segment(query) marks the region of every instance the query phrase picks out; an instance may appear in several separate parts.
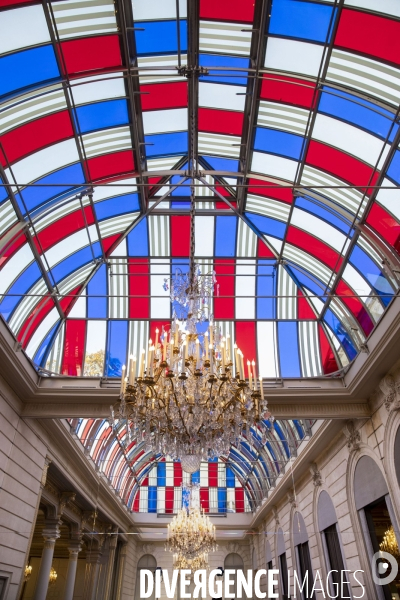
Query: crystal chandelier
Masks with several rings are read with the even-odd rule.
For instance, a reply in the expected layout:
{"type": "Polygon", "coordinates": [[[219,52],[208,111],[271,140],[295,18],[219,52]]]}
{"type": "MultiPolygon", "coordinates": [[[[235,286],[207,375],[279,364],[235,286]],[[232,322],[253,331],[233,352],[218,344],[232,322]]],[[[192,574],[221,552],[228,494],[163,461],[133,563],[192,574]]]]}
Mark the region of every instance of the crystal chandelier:
{"type": "Polygon", "coordinates": [[[125,431],[128,445],[131,441],[144,442],[146,450],[181,460],[183,470],[191,474],[199,470],[201,461],[229,454],[231,445],[238,443],[242,434],[249,438],[251,426],[259,427],[262,443],[266,442],[268,429],[266,422],[274,420],[268,409],[261,378],[257,378],[255,361],[247,361],[247,382],[245,377],[244,356],[235,343],[232,348],[230,336],[222,337],[221,331],[211,317],[206,331],[202,334],[197,326],[205,317],[202,310],[211,306],[212,290],[216,283],[214,272],[208,284],[202,282],[194,261],[194,189],[192,191],[190,267],[188,277],[181,275],[171,283],[171,299],[187,310],[185,321],[173,319],[170,330],[156,330],[155,343],[150,339],[147,360],[144,348],[138,358],[131,355],[128,368],[122,367],[120,399],[111,409],[110,424],[115,434],[119,436],[125,431]]]}
{"type": "Polygon", "coordinates": [[[392,555],[398,560],[400,560],[400,553],[397,541],[395,532],[393,526],[392,525],[385,533],[382,541],[379,546],[381,551],[390,553],[392,555]]]}
{"type": "Polygon", "coordinates": [[[191,507],[189,508],[182,508],[172,520],[168,527],[166,549],[179,557],[183,557],[186,561],[200,558],[209,553],[215,551],[217,547],[215,529],[207,515],[199,507],[191,507]]]}
{"type": "Polygon", "coordinates": [[[55,583],[57,579],[58,576],[56,571],[53,566],[52,568],[51,566],[49,577],[49,583],[50,585],[55,583]]]}

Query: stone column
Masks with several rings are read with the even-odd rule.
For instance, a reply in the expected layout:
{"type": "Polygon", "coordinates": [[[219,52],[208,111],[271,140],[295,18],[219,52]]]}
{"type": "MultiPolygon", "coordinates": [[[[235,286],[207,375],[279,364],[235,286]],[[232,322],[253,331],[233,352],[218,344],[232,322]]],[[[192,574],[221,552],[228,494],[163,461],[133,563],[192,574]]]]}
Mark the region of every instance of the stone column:
{"type": "Polygon", "coordinates": [[[43,531],[44,543],[38,577],[34,596],[34,600],[45,600],[49,584],[49,578],[52,565],[55,544],[60,535],[59,526],[61,522],[57,519],[45,520],[45,527],[43,531]]]}
{"type": "Polygon", "coordinates": [[[74,592],[75,583],[77,567],[78,557],[79,553],[81,550],[81,541],[71,541],[68,547],[69,555],[69,559],[65,586],[64,591],[64,600],[72,600],[74,592]]]}
{"type": "Polygon", "coordinates": [[[111,536],[109,542],[109,554],[107,566],[107,570],[105,580],[104,593],[103,600],[110,600],[112,579],[114,569],[116,548],[118,541],[117,528],[111,536]]]}
{"type": "Polygon", "coordinates": [[[126,541],[121,547],[119,554],[118,567],[116,585],[116,593],[115,600],[121,600],[122,594],[122,588],[126,557],[128,545],[126,541]]]}
{"type": "Polygon", "coordinates": [[[102,555],[101,549],[91,549],[87,556],[87,571],[86,588],[84,594],[84,600],[96,600],[97,592],[97,588],[100,566],[101,559],[102,555]]]}

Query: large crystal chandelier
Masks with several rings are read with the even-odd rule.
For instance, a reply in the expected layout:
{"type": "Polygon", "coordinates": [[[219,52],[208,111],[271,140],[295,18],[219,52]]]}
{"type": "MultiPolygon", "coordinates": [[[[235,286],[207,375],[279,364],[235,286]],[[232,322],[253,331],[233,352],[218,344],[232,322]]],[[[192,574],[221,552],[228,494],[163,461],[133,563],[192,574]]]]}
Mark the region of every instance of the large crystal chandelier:
{"type": "Polygon", "coordinates": [[[193,486],[189,495],[189,505],[181,509],[172,520],[168,527],[167,539],[165,548],[176,556],[176,560],[185,561],[191,561],[196,560],[196,563],[206,562],[206,556],[217,549],[215,528],[206,514],[201,509],[199,505],[199,501],[194,501],[192,493],[194,491],[198,498],[199,493],[198,486],[193,486]]]}
{"type": "Polygon", "coordinates": [[[190,260],[188,279],[181,274],[171,284],[171,300],[187,309],[185,320],[174,318],[169,330],[156,331],[155,343],[150,339],[147,360],[144,348],[140,357],[131,356],[127,370],[123,366],[119,401],[111,409],[110,425],[118,436],[125,430],[128,444],[134,440],[144,442],[147,450],[181,460],[183,470],[189,473],[197,472],[202,461],[228,454],[232,444],[237,444],[242,434],[250,438],[250,427],[259,427],[262,444],[266,442],[268,430],[266,420],[273,421],[263,391],[262,378],[257,378],[255,362],[247,360],[247,381],[243,354],[236,344],[232,346],[230,336],[223,337],[220,329],[209,315],[208,328],[204,332],[205,307],[211,307],[212,289],[216,282],[214,272],[205,284],[194,261],[194,190],[192,190],[191,203],[191,237],[190,260]]]}
{"type": "Polygon", "coordinates": [[[176,570],[191,570],[193,574],[193,572],[197,570],[209,570],[208,558],[208,554],[202,554],[192,559],[188,559],[182,555],[174,555],[174,561],[173,568],[176,570]]]}

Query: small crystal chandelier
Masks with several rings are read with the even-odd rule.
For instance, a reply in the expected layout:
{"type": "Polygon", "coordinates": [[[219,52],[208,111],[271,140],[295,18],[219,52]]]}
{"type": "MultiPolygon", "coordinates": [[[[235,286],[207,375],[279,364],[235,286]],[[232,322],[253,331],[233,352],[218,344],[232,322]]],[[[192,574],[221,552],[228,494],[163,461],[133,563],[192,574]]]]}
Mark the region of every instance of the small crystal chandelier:
{"type": "Polygon", "coordinates": [[[400,560],[400,553],[397,541],[395,532],[392,524],[385,533],[382,541],[379,546],[381,551],[390,553],[392,555],[398,560],[400,560]]]}
{"type": "Polygon", "coordinates": [[[193,574],[193,572],[197,570],[209,570],[208,558],[208,554],[202,554],[192,559],[188,559],[182,555],[174,555],[174,561],[173,568],[176,570],[191,570],[193,574]]]}
{"type": "Polygon", "coordinates": [[[58,576],[56,571],[53,566],[52,568],[51,566],[49,577],[49,583],[50,585],[55,583],[57,579],[58,576]]]}
{"type": "MultiPolygon", "coordinates": [[[[168,526],[168,531],[165,549],[176,555],[177,560],[186,561],[191,561],[195,560],[199,563],[205,560],[205,556],[217,549],[215,528],[206,514],[200,509],[198,500],[199,492],[198,486],[192,486],[189,493],[189,506],[181,508],[168,526]],[[193,501],[193,490],[197,497],[197,501],[193,501]]],[[[183,492],[188,491],[186,487],[183,492]]]]}
{"type": "Polygon", "coordinates": [[[243,354],[235,343],[231,354],[231,340],[229,334],[225,339],[209,313],[212,297],[212,290],[216,282],[214,272],[208,284],[202,282],[194,261],[194,190],[192,193],[190,269],[188,277],[181,275],[171,284],[171,299],[187,310],[184,322],[173,319],[170,330],[163,329],[160,336],[157,328],[155,343],[150,339],[147,361],[144,349],[138,360],[131,355],[127,371],[124,365],[122,369],[120,400],[111,408],[110,425],[117,436],[125,429],[127,444],[134,440],[145,443],[146,450],[180,460],[184,471],[190,473],[199,471],[201,461],[229,454],[231,445],[237,444],[243,434],[250,439],[250,430],[254,425],[261,430],[261,443],[266,443],[268,430],[266,421],[273,422],[264,397],[262,378],[257,379],[255,361],[247,361],[248,380],[246,381],[243,354]],[[205,321],[205,306],[208,312],[208,328],[203,334],[198,331],[197,325],[205,321]]]}
{"type": "Polygon", "coordinates": [[[32,565],[27,565],[25,566],[24,575],[24,582],[30,581],[28,580],[30,579],[32,572],[33,569],[32,565]]]}

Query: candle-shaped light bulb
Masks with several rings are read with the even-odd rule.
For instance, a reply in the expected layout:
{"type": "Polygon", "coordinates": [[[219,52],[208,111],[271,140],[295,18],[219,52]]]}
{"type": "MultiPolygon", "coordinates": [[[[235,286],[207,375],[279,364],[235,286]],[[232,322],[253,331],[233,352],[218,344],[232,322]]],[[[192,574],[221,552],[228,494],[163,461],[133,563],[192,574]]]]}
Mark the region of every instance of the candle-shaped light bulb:
{"type": "Polygon", "coordinates": [[[187,360],[188,352],[188,341],[189,340],[185,339],[184,345],[184,349],[183,358],[185,362],[187,360]]]}
{"type": "Polygon", "coordinates": [[[135,374],[136,358],[132,355],[130,355],[129,370],[129,385],[133,385],[134,383],[135,374]]]}
{"type": "Polygon", "coordinates": [[[124,364],[122,367],[121,382],[120,393],[123,394],[125,389],[125,375],[126,367],[124,364]]]}
{"type": "Polygon", "coordinates": [[[228,333],[226,337],[226,361],[229,362],[230,358],[230,334],[228,333]]]}
{"type": "Polygon", "coordinates": [[[179,330],[177,321],[175,321],[175,333],[174,344],[177,348],[178,344],[178,336],[179,330]]]}
{"type": "Polygon", "coordinates": [[[163,344],[163,359],[164,363],[166,359],[167,340],[167,336],[165,335],[164,335],[163,344]]]}
{"type": "Polygon", "coordinates": [[[248,371],[249,387],[252,388],[252,374],[250,362],[248,359],[247,363],[248,371]]]}
{"type": "Polygon", "coordinates": [[[140,364],[139,373],[139,377],[142,378],[144,373],[144,369],[145,353],[145,349],[142,349],[141,354],[140,364]]]}
{"type": "Polygon", "coordinates": [[[213,345],[213,326],[211,323],[210,328],[210,344],[213,345]]]}
{"type": "Polygon", "coordinates": [[[152,346],[152,340],[150,337],[149,342],[149,347],[152,346]]]}
{"type": "Polygon", "coordinates": [[[260,384],[261,398],[264,399],[264,394],[262,378],[261,375],[259,379],[260,384]]]}
{"type": "Polygon", "coordinates": [[[236,342],[234,345],[234,358],[235,368],[236,374],[239,373],[239,365],[238,348],[236,342]]]}
{"type": "Polygon", "coordinates": [[[223,342],[221,345],[221,363],[223,374],[225,371],[225,346],[223,342]]]}
{"type": "Polygon", "coordinates": [[[155,345],[155,349],[157,349],[158,345],[159,331],[158,327],[157,329],[156,327],[156,332],[155,345]]]}

